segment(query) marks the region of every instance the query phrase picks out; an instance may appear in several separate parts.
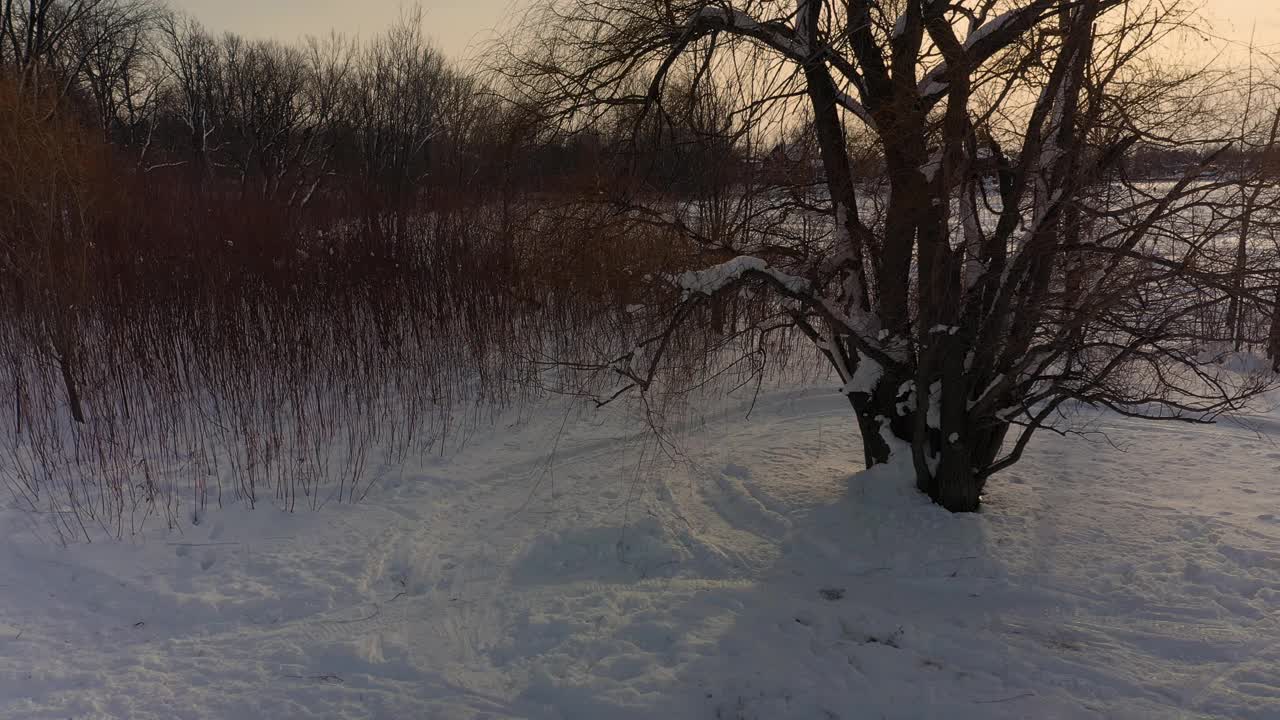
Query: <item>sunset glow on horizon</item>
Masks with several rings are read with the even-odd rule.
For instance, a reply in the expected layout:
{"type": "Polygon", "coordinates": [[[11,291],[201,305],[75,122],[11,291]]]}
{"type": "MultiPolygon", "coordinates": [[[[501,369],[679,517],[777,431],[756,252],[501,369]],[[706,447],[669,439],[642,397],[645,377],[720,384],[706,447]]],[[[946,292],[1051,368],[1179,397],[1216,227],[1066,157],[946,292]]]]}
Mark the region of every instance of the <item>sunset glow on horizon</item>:
{"type": "MultiPolygon", "coordinates": [[[[366,36],[379,32],[393,22],[405,8],[414,4],[403,0],[365,0],[357,4],[340,0],[167,0],[172,7],[189,12],[214,32],[232,31],[249,37],[275,38],[287,42],[306,35],[324,35],[333,30],[354,35],[366,36]]],[[[470,0],[463,2],[444,0],[421,0],[426,32],[445,53],[457,59],[463,59],[494,37],[496,29],[507,27],[517,12],[531,4],[526,0],[470,0]]],[[[1203,0],[1200,7],[1212,33],[1238,44],[1252,42],[1261,47],[1280,48],[1280,4],[1272,0],[1203,0]]]]}

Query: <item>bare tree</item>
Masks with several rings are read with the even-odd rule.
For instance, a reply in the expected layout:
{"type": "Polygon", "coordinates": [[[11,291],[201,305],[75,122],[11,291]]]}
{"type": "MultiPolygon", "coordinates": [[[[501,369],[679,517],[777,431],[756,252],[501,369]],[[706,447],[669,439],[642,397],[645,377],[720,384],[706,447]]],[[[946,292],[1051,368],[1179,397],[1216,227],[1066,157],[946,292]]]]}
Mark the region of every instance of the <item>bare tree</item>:
{"type": "MultiPolygon", "coordinates": [[[[651,388],[691,317],[714,298],[740,293],[774,309],[756,333],[776,332],[779,321],[811,340],[839,374],[862,435],[868,464],[887,462],[898,449],[910,456],[919,488],[949,510],[977,510],[987,477],[1017,461],[1037,429],[1070,430],[1066,409],[1080,403],[1152,419],[1204,421],[1235,408],[1266,384],[1262,378],[1236,376],[1201,362],[1192,320],[1201,308],[1230,296],[1230,263],[1221,262],[1216,241],[1226,182],[1200,176],[1220,151],[1211,132],[1194,136],[1201,75],[1161,72],[1150,60],[1152,50],[1185,27],[1186,14],[1175,4],[1118,0],[798,0],[570,1],[545,3],[530,13],[500,70],[515,101],[571,124],[589,124],[626,105],[661,113],[680,74],[714,76],[738,83],[736,119],[793,114],[805,103],[820,153],[833,233],[798,245],[746,232],[733,240],[727,262],[670,277],[679,293],[670,310],[626,340],[631,348],[601,365],[643,392],[651,388]],[[1128,179],[1121,160],[1139,140],[1197,147],[1204,161],[1173,182],[1156,185],[1128,179]],[[858,184],[851,169],[850,127],[874,138],[884,162],[882,182],[858,184]]],[[[670,208],[654,205],[645,220],[670,208]]]]}
{"type": "Polygon", "coordinates": [[[248,42],[235,35],[227,34],[220,43],[225,71],[221,101],[221,114],[226,122],[227,152],[239,177],[241,192],[247,191],[252,181],[261,197],[272,197],[287,183],[291,172],[300,162],[298,154],[306,149],[303,139],[309,114],[304,95],[308,81],[306,58],[300,51],[267,41],[248,42]]]}
{"type": "Polygon", "coordinates": [[[1247,341],[1259,339],[1246,328],[1250,305],[1248,301],[1256,284],[1272,281],[1258,261],[1262,245],[1259,239],[1260,231],[1274,222],[1277,207],[1280,203],[1274,178],[1268,175],[1266,165],[1268,159],[1275,151],[1280,134],[1280,107],[1275,86],[1258,78],[1257,58],[1251,54],[1247,75],[1244,80],[1244,99],[1239,104],[1238,134],[1236,138],[1236,151],[1224,168],[1237,183],[1232,190],[1239,208],[1235,253],[1232,274],[1232,289],[1225,323],[1226,337],[1235,351],[1240,351],[1247,341]]]}
{"type": "Polygon", "coordinates": [[[102,3],[72,27],[69,41],[71,64],[79,67],[79,81],[91,102],[105,139],[130,147],[140,144],[154,111],[159,87],[163,76],[151,39],[162,11],[151,0],[130,0],[126,2],[102,3]]]}
{"type": "Polygon", "coordinates": [[[350,95],[347,91],[353,69],[356,44],[340,34],[332,33],[324,38],[309,37],[304,45],[305,78],[302,100],[305,114],[305,127],[299,140],[297,151],[295,181],[289,195],[289,204],[303,206],[310,203],[324,178],[331,174],[331,165],[339,139],[338,124],[349,112],[350,95]]]}
{"type": "Polygon", "coordinates": [[[216,164],[215,153],[217,146],[215,134],[218,130],[217,92],[223,80],[221,57],[217,43],[196,20],[174,13],[168,13],[162,18],[159,28],[161,56],[168,75],[170,90],[170,102],[187,132],[185,159],[193,161],[202,176],[210,173],[216,164]]]}
{"type": "Polygon", "coordinates": [[[349,88],[352,130],[359,175],[366,186],[391,202],[404,202],[426,178],[431,168],[432,152],[446,138],[450,107],[458,101],[460,79],[447,67],[443,55],[428,43],[422,29],[420,8],[409,11],[383,35],[377,37],[366,46],[355,68],[349,88]]]}

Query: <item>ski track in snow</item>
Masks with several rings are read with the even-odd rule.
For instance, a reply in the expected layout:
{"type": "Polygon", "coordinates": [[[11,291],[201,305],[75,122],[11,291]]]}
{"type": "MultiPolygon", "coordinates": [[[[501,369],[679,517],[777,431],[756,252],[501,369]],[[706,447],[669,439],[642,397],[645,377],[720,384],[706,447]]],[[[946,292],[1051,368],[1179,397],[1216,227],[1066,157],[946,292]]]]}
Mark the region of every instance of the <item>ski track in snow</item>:
{"type": "Polygon", "coordinates": [[[34,537],[31,517],[0,510],[0,718],[1280,718],[1280,449],[1275,438],[1236,426],[1154,426],[1103,416],[1097,425],[1114,443],[1042,436],[1024,462],[993,480],[982,515],[953,516],[929,504],[888,468],[858,475],[860,453],[847,403],[832,391],[811,389],[767,393],[746,419],[744,404],[725,403],[681,424],[662,447],[621,409],[565,416],[565,406],[547,407],[522,424],[490,428],[453,458],[425,460],[377,486],[365,503],[289,514],[266,508],[213,510],[197,526],[133,541],[59,547],[34,537]]]}

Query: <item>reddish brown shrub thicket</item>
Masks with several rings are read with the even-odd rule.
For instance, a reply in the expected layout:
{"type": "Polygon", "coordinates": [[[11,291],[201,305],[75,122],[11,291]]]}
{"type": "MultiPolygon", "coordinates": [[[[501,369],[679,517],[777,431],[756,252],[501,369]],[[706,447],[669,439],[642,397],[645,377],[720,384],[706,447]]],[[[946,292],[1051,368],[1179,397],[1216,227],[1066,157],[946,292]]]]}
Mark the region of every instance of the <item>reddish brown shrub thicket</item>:
{"type": "Polygon", "coordinates": [[[23,508],[47,516],[63,537],[128,534],[157,515],[171,525],[198,517],[206,506],[235,497],[250,504],[267,500],[288,508],[361,498],[371,480],[411,452],[444,450],[458,426],[502,408],[537,383],[548,344],[571,342],[591,326],[618,328],[642,278],[687,264],[676,239],[597,221],[603,208],[575,201],[533,203],[476,189],[418,193],[393,205],[351,181],[337,180],[304,207],[200,176],[181,165],[145,171],[77,124],[67,107],[22,95],[9,85],[0,98],[0,381],[11,401],[0,416],[0,472],[23,508]]]}

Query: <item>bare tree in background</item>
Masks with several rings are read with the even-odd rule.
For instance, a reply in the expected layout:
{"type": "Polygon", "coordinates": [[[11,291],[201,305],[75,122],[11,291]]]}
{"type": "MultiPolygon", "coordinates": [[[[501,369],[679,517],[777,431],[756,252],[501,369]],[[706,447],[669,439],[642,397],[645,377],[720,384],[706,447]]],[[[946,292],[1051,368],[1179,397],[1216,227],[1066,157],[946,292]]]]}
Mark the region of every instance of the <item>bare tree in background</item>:
{"type": "MultiPolygon", "coordinates": [[[[1196,314],[1235,295],[1230,258],[1218,247],[1233,180],[1202,176],[1224,147],[1224,130],[1195,124],[1209,85],[1200,73],[1160,71],[1150,56],[1160,43],[1184,29],[1188,16],[1176,4],[1118,0],[796,0],[572,0],[544,3],[530,13],[500,67],[517,102],[574,126],[589,125],[625,106],[663,113],[682,77],[703,76],[738,83],[733,118],[742,123],[793,113],[806,104],[822,162],[832,234],[798,243],[744,232],[722,248],[731,260],[669,278],[678,293],[669,309],[635,331],[628,350],[604,364],[629,387],[650,390],[698,308],[735,294],[773,309],[756,333],[775,332],[779,319],[811,340],[835,369],[856,415],[868,464],[884,463],[900,448],[911,457],[919,489],[953,512],[977,510],[987,477],[1017,461],[1036,429],[1070,430],[1066,409],[1080,403],[1151,419],[1205,421],[1235,408],[1267,384],[1261,377],[1232,375],[1202,360],[1196,314]],[[1128,177],[1121,161],[1138,141],[1194,148],[1203,161],[1172,182],[1151,183],[1128,177]],[[883,182],[860,186],[851,172],[850,128],[873,137],[883,158],[883,182]]],[[[640,218],[671,212],[669,204],[654,202],[640,218]]]]}
{"type": "Polygon", "coordinates": [[[200,175],[209,175],[217,164],[215,154],[217,149],[218,115],[216,104],[217,91],[222,82],[221,57],[217,43],[195,19],[168,12],[162,19],[159,31],[160,54],[166,70],[169,101],[185,129],[187,138],[184,160],[190,159],[200,175]]]}
{"type": "Polygon", "coordinates": [[[152,0],[2,0],[0,4],[0,67],[8,66],[27,93],[38,90],[59,98],[71,91],[88,69],[104,71],[104,60],[116,74],[120,63],[132,62],[140,49],[140,44],[158,10],[152,0]]]}
{"type": "Polygon", "coordinates": [[[103,3],[73,26],[69,35],[70,56],[76,67],[67,68],[80,74],[105,140],[117,142],[126,147],[137,147],[144,141],[146,130],[155,108],[159,87],[163,79],[151,37],[162,15],[160,7],[149,0],[136,0],[132,2],[103,3]]]}
{"type": "Polygon", "coordinates": [[[444,144],[450,130],[449,123],[466,92],[465,80],[447,67],[443,55],[429,43],[423,31],[420,7],[408,12],[385,33],[365,46],[356,65],[349,88],[356,172],[367,188],[374,189],[383,200],[394,204],[404,202],[429,178],[433,162],[433,152],[444,144]]]}

